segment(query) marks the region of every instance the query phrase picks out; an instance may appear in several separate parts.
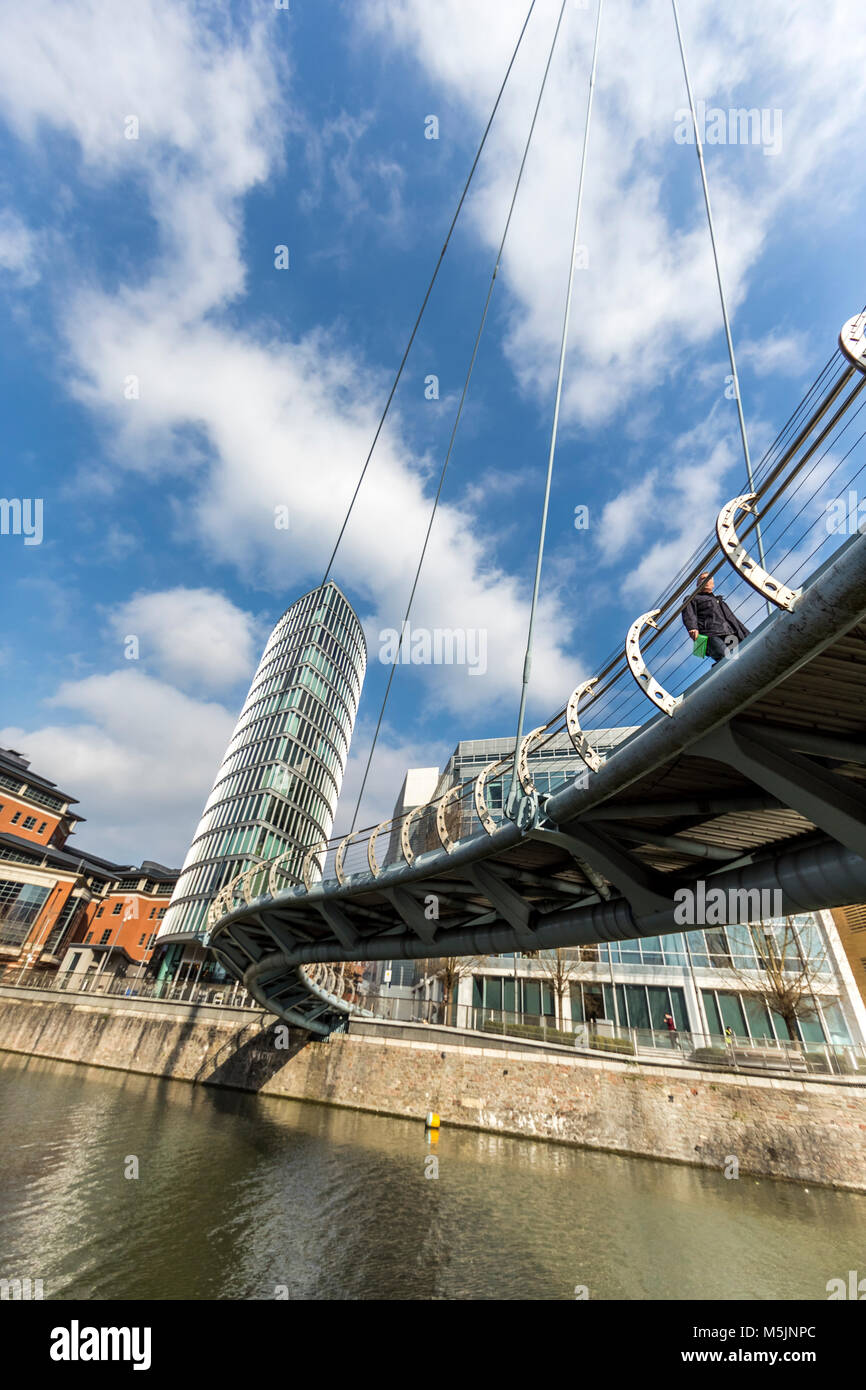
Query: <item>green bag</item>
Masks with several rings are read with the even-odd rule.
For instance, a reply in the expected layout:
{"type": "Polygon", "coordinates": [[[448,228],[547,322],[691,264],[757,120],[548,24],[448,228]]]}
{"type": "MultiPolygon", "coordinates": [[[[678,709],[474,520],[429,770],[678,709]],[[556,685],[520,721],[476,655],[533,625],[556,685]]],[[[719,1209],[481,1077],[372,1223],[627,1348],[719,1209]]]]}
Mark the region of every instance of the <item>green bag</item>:
{"type": "Polygon", "coordinates": [[[694,655],[703,658],[707,656],[708,636],[703,634],[699,634],[698,638],[695,640],[693,650],[694,655]]]}

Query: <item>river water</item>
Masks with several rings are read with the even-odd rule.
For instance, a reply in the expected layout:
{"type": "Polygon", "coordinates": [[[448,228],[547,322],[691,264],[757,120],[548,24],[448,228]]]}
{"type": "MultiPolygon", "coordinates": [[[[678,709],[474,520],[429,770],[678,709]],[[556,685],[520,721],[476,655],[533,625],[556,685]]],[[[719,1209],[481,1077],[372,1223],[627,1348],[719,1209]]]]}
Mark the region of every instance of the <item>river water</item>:
{"type": "Polygon", "coordinates": [[[364,1299],[573,1299],[581,1286],[591,1299],[827,1299],[826,1281],[866,1267],[866,1196],[744,1177],[732,1181],[715,1172],[446,1128],[434,1148],[419,1123],[0,1053],[0,1277],[42,1279],[45,1299],[364,1299]]]}

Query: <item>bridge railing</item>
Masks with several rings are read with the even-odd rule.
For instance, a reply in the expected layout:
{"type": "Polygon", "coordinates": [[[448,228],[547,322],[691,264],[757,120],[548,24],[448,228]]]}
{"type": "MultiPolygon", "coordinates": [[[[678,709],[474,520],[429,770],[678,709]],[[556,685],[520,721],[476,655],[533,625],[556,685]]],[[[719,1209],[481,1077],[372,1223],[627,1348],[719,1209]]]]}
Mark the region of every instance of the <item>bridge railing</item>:
{"type": "Polygon", "coordinates": [[[111,972],[91,971],[85,974],[68,971],[62,973],[52,970],[31,970],[13,966],[0,971],[0,984],[19,988],[101,996],[148,999],[189,1004],[258,1009],[262,1008],[237,981],[203,982],[187,979],[158,981],[133,975],[118,978],[111,972]]]}
{"type": "MultiPolygon", "coordinates": [[[[661,708],[671,714],[682,692],[700,673],[680,613],[702,570],[722,577],[725,599],[750,631],[764,620],[770,603],[792,602],[798,586],[857,530],[866,530],[866,500],[859,502],[860,480],[866,466],[866,365],[837,350],[754,469],[755,493],[742,486],[734,505],[722,506],[714,533],[705,535],[650,608],[630,629],[628,642],[621,643],[602,664],[592,680],[579,683],[568,702],[543,725],[527,734],[522,754],[541,753],[565,733],[581,756],[592,751],[593,728],[640,727],[661,708]],[[668,706],[646,692],[647,681],[637,680],[634,647],[668,706]],[[759,524],[764,567],[754,568],[755,558],[759,524]]],[[[450,849],[457,841],[484,830],[491,834],[503,817],[486,803],[485,781],[510,775],[513,751],[468,782],[401,816],[310,848],[302,875],[306,889],[321,881],[340,884],[359,875],[376,875],[388,862],[412,862],[427,850],[450,849]]],[[[216,896],[208,919],[211,929],[233,909],[285,890],[276,860],[244,870],[216,896]]],[[[668,551],[682,551],[681,544],[650,532],[651,551],[623,588],[639,595],[656,569],[669,569],[668,551]]],[[[683,511],[700,502],[683,495],[683,511]]],[[[531,784],[531,763],[522,758],[522,766],[531,784]]]]}

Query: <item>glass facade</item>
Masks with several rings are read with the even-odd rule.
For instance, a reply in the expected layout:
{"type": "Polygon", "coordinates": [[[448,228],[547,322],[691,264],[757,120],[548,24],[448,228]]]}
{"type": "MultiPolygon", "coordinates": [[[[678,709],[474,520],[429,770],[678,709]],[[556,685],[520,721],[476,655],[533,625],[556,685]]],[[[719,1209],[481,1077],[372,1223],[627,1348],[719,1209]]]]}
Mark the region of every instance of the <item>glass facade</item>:
{"type": "Polygon", "coordinates": [[[186,859],[158,936],[159,940],[203,938],[210,901],[228,880],[252,865],[284,855],[281,865],[285,887],[301,882],[301,867],[307,851],[329,836],[336,810],[366,667],[366,643],[356,614],[337,586],[330,583],[299,598],[278,621],[266,646],[186,859]]]}
{"type": "MultiPolygon", "coordinates": [[[[703,928],[656,938],[632,939],[563,951],[568,964],[567,1006],[562,1013],[568,1025],[605,1022],[622,1029],[665,1035],[667,1013],[673,1017],[676,1030],[749,1044],[798,1042],[807,1045],[849,1045],[863,1038],[852,1015],[849,1022],[841,1003],[845,990],[829,936],[817,914],[805,913],[755,924],[703,928]],[[761,962],[774,954],[765,942],[775,943],[775,959],[783,965],[783,974],[812,981],[804,991],[806,1003],[791,1032],[783,1017],[767,998],[768,972],[761,962]]],[[[542,961],[521,957],[489,957],[484,962],[488,974],[474,976],[471,989],[463,992],[463,1002],[493,1015],[503,1012],[525,1023],[549,1023],[556,1012],[553,989],[542,961]]],[[[541,951],[542,958],[556,953],[541,951]]]]}
{"type": "Polygon", "coordinates": [[[49,895],[49,888],[5,879],[0,881],[0,944],[18,946],[24,942],[49,895]]]}

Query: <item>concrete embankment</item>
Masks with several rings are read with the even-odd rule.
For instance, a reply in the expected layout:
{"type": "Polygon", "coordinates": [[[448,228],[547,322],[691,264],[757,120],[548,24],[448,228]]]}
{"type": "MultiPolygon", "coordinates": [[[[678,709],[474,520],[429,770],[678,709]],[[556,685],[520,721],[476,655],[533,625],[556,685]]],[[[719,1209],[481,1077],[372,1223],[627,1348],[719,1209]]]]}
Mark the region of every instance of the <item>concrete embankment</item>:
{"type": "Polygon", "coordinates": [[[449,1124],[727,1170],[781,1178],[866,1192],[866,1086],[842,1078],[808,1079],[713,1072],[652,1062],[586,1058],[568,1050],[419,1025],[353,1021],[349,1032],[312,1042],[254,1011],[169,1004],[154,1000],[109,999],[0,987],[0,1050],[421,1119],[433,1109],[449,1124]]]}

